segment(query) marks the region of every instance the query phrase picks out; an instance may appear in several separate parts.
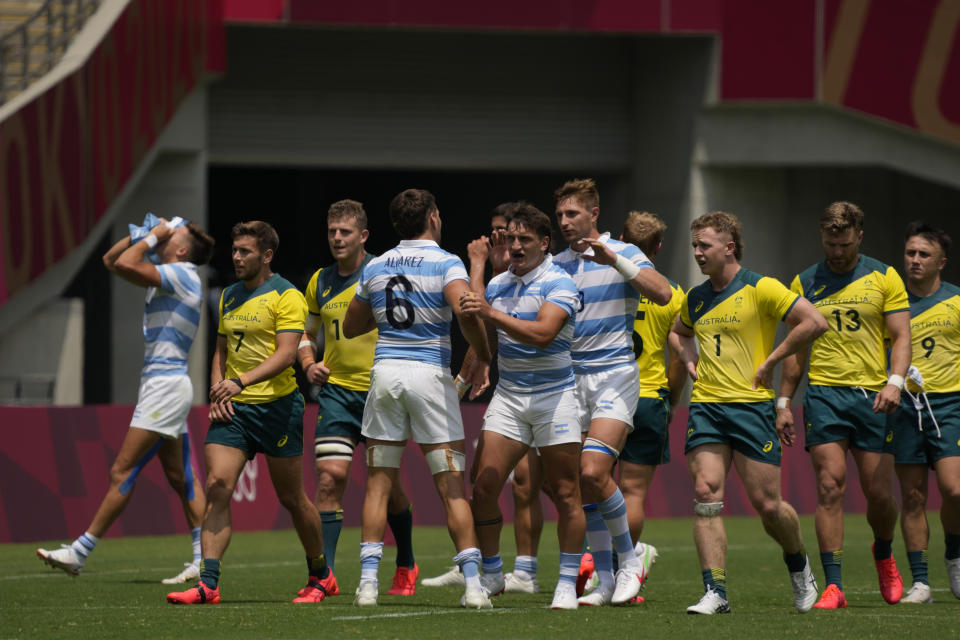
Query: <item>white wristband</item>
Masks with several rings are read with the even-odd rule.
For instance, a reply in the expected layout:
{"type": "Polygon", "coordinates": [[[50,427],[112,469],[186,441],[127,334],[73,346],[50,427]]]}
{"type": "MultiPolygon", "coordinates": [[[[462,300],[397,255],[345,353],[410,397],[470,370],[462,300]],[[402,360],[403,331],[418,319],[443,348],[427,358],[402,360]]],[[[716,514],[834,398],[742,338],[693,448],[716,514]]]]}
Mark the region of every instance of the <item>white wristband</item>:
{"type": "Polygon", "coordinates": [[[299,342],[298,347],[298,351],[303,348],[308,347],[312,349],[314,348],[314,344],[312,341],[304,339],[299,342]]]}
{"type": "Polygon", "coordinates": [[[779,411],[779,409],[789,409],[791,399],[785,396],[777,397],[776,403],[776,407],[779,411]]]}
{"type": "Polygon", "coordinates": [[[156,235],[152,234],[149,234],[142,239],[148,246],[151,249],[155,248],[158,243],[158,239],[156,235]]]}
{"type": "Polygon", "coordinates": [[[630,281],[642,270],[623,255],[618,255],[616,261],[612,266],[628,281],[630,281]]]}
{"type": "Polygon", "coordinates": [[[462,378],[460,375],[457,375],[455,379],[455,383],[459,397],[462,398],[473,384],[462,378]]]}
{"type": "Polygon", "coordinates": [[[896,374],[891,374],[888,379],[887,384],[895,386],[899,389],[903,388],[905,380],[903,376],[896,374]]]}

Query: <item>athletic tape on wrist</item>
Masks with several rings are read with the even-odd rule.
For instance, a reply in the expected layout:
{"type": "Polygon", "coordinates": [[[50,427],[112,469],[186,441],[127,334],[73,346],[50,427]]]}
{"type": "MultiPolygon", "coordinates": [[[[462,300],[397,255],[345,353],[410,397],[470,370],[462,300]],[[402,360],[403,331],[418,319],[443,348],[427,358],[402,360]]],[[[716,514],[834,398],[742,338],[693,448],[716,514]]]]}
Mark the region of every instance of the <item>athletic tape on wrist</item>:
{"type": "Polygon", "coordinates": [[[895,386],[899,389],[903,388],[905,380],[903,376],[896,374],[891,374],[888,379],[887,384],[895,386]]]}
{"type": "Polygon", "coordinates": [[[779,409],[787,409],[790,407],[790,403],[791,399],[785,396],[777,397],[776,403],[776,407],[779,411],[779,409]]]}
{"type": "Polygon", "coordinates": [[[299,342],[298,347],[298,351],[303,348],[308,347],[312,348],[311,349],[315,348],[315,346],[313,342],[309,340],[305,339],[303,339],[299,342]]]}
{"type": "Polygon", "coordinates": [[[627,281],[631,281],[641,270],[638,266],[622,255],[618,255],[616,260],[613,266],[627,281]]]}
{"type": "Polygon", "coordinates": [[[152,249],[156,247],[158,243],[158,239],[156,235],[152,234],[147,234],[142,240],[147,244],[150,249],[152,249]]]}

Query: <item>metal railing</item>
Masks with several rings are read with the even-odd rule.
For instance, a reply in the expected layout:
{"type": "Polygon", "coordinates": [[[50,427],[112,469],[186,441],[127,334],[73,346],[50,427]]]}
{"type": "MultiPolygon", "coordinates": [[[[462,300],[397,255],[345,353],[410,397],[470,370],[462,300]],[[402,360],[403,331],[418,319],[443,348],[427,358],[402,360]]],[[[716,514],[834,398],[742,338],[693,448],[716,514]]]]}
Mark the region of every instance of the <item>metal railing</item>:
{"type": "Polygon", "coordinates": [[[5,102],[26,88],[34,81],[48,72],[61,57],[70,41],[96,9],[101,0],[46,0],[35,13],[0,37],[0,103],[5,102]]]}

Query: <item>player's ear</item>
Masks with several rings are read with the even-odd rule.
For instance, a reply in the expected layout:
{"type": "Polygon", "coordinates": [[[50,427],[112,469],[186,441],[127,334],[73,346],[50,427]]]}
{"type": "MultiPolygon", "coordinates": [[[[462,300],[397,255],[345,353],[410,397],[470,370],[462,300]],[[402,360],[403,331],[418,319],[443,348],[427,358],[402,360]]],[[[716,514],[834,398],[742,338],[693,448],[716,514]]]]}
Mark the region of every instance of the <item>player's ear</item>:
{"type": "Polygon", "coordinates": [[[264,264],[269,264],[274,256],[274,252],[273,249],[268,249],[263,252],[262,256],[264,264]]]}
{"type": "Polygon", "coordinates": [[[360,232],[361,244],[362,244],[366,242],[369,236],[369,231],[368,229],[364,229],[360,232]]]}

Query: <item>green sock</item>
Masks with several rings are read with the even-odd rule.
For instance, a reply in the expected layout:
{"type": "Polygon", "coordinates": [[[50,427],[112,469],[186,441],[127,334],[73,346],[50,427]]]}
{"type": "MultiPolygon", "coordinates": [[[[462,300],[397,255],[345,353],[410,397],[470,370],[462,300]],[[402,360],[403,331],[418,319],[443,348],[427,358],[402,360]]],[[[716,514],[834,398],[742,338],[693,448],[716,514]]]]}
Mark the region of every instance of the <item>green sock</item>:
{"type": "Polygon", "coordinates": [[[397,550],[396,567],[402,567],[413,568],[415,564],[412,542],[412,504],[409,507],[398,513],[394,514],[388,513],[387,520],[397,545],[397,550]]]}
{"type": "Polygon", "coordinates": [[[200,570],[200,579],[204,585],[212,589],[217,589],[221,570],[221,563],[219,559],[209,558],[205,558],[201,561],[200,570]]]}
{"type": "Polygon", "coordinates": [[[715,568],[702,570],[702,577],[705,590],[711,589],[723,598],[727,600],[726,583],[726,574],[724,568],[715,568]]]}
{"type": "Polygon", "coordinates": [[[314,558],[307,557],[308,574],[310,581],[319,581],[328,577],[330,572],[324,553],[321,553],[320,555],[314,558]]]}
{"type": "Polygon", "coordinates": [[[928,554],[926,549],[915,551],[908,551],[907,556],[914,582],[918,582],[929,585],[928,570],[928,554]]]}
{"type": "Polygon", "coordinates": [[[842,550],[821,552],[820,557],[825,576],[826,585],[834,584],[838,589],[842,591],[842,561],[843,551],[842,550]]]}
{"type": "Polygon", "coordinates": [[[339,536],[341,532],[343,519],[343,509],[332,511],[320,511],[321,523],[321,530],[323,542],[323,547],[327,565],[330,570],[334,570],[335,557],[339,536]]]}

